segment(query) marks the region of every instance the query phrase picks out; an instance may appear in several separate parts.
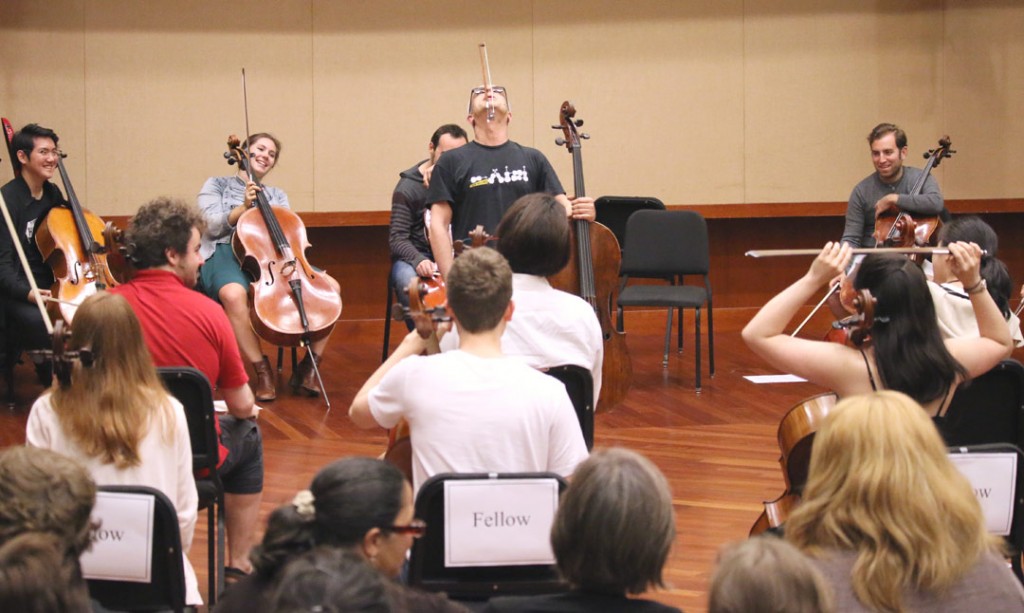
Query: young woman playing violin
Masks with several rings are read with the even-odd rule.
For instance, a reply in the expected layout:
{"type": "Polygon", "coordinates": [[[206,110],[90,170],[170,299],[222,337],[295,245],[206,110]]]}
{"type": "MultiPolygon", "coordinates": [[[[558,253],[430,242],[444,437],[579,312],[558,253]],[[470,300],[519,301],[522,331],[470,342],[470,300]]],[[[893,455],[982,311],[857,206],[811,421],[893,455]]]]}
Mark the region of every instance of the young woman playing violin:
{"type": "MultiPolygon", "coordinates": [[[[987,252],[981,259],[980,274],[986,283],[987,289],[1006,321],[1015,346],[1024,346],[1019,317],[1010,310],[1009,298],[1013,290],[1011,277],[1005,264],[996,257],[998,250],[998,238],[993,228],[978,216],[959,216],[945,224],[938,231],[938,243],[940,247],[952,242],[974,242],[987,252]]],[[[935,306],[941,335],[944,339],[978,335],[977,324],[972,306],[963,286],[949,269],[944,258],[935,258],[933,262],[933,275],[928,284],[935,306]]]]}
{"type": "MultiPolygon", "coordinates": [[[[252,206],[261,188],[257,186],[276,165],[281,149],[280,140],[267,133],[255,133],[245,140],[250,159],[249,165],[257,182],[253,182],[241,169],[236,175],[208,179],[198,196],[198,204],[206,219],[207,228],[202,237],[200,253],[205,260],[200,272],[202,291],[222,304],[232,324],[243,359],[252,363],[257,377],[255,395],[258,401],[272,401],[276,396],[275,377],[268,358],[262,353],[260,342],[250,323],[248,289],[252,279],[241,267],[232,250],[231,239],[232,233],[241,215],[252,206]]],[[[319,366],[328,338],[311,343],[312,357],[309,351],[290,378],[290,385],[294,391],[315,396],[320,392],[311,366],[314,358],[319,366]]],[[[262,191],[272,206],[289,207],[288,197],[284,191],[275,187],[263,186],[262,191]]],[[[333,278],[323,273],[335,292],[341,292],[338,284],[333,278]]]]}
{"type": "Polygon", "coordinates": [[[858,348],[831,343],[790,337],[782,331],[794,314],[828,282],[844,270],[851,257],[849,245],[829,242],[823,249],[804,276],[767,303],[742,331],[743,339],[752,350],[775,367],[792,373],[833,390],[841,397],[867,393],[877,389],[889,389],[903,392],[918,402],[933,416],[943,415],[957,385],[963,381],[986,372],[1011,353],[1012,345],[1006,322],[988,292],[980,272],[981,250],[975,243],[954,242],[948,245],[949,255],[938,256],[966,289],[978,323],[980,337],[941,340],[936,315],[923,272],[907,258],[897,255],[868,255],[862,263],[854,283],[856,290],[867,289],[875,302],[873,321],[867,331],[871,339],[858,348]]]}

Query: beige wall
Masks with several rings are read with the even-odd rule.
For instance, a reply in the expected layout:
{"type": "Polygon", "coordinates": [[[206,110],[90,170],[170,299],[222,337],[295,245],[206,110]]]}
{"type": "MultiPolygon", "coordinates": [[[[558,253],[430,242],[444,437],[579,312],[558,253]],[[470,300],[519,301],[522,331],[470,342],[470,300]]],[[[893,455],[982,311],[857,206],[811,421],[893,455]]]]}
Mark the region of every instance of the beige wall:
{"type": "MultiPolygon", "coordinates": [[[[440,122],[463,122],[468,89],[481,80],[476,44],[487,41],[495,83],[508,86],[513,107],[512,137],[546,153],[571,191],[571,157],[553,142],[560,103],[571,98],[592,137],[583,147],[588,194],[656,195],[671,204],[844,201],[852,185],[871,170],[863,135],[878,121],[896,121],[909,131],[913,163],[946,132],[959,153],[936,172],[949,198],[1018,198],[1024,196],[1024,41],[1024,3],[1007,0],[907,0],[885,3],[842,0],[629,0],[509,0],[491,3],[451,0],[429,2],[328,0],[179,1],[101,0],[2,0],[0,8],[0,112],[18,126],[32,120],[54,128],[62,135],[68,169],[85,204],[101,215],[129,214],[147,198],[161,193],[193,197],[206,177],[229,172],[221,156],[227,134],[244,132],[240,69],[247,68],[251,129],[274,131],[285,143],[280,165],[268,181],[287,190],[295,208],[308,211],[384,211],[398,173],[424,155],[428,135],[440,122]]],[[[11,176],[5,161],[0,180],[11,176]]]]}

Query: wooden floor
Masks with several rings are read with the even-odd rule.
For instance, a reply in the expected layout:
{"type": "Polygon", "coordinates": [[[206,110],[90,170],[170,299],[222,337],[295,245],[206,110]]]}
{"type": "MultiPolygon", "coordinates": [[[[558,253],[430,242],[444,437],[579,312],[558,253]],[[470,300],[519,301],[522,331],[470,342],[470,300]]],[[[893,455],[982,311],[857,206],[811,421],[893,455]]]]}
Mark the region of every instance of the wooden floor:
{"type": "MultiPolygon", "coordinates": [[[[761,501],[776,497],[784,484],[777,465],[776,426],[790,405],[823,390],[808,383],[756,385],[744,379],[746,375],[773,373],[742,344],[738,330],[754,310],[716,310],[716,314],[716,376],[708,379],[705,343],[703,393],[695,394],[692,319],[687,318],[683,354],[672,352],[667,369],[661,366],[665,311],[626,313],[627,340],[634,366],[634,382],[626,401],[615,410],[596,415],[596,447],[625,446],[643,453],[661,468],[671,483],[679,533],[666,570],[668,589],[649,596],[692,612],[706,610],[706,593],[717,552],[723,544],[742,539],[761,510],[761,501]]],[[[266,485],[260,519],[277,506],[290,501],[296,491],[306,486],[317,469],[331,460],[348,455],[379,455],[385,443],[384,431],[361,431],[351,425],[346,414],[351,398],[379,362],[383,325],[381,320],[340,321],[324,363],[325,380],[334,409],[328,414],[322,401],[293,398],[287,394],[267,405],[259,420],[264,438],[266,485]]],[[[0,446],[23,443],[27,410],[41,388],[34,384],[31,369],[24,365],[18,370],[17,405],[13,411],[0,411],[0,446]]],[[[202,513],[190,557],[205,587],[205,522],[202,513]]],[[[394,324],[393,346],[404,331],[402,324],[394,324]]],[[[429,382],[424,382],[424,393],[430,393],[429,382]]]]}

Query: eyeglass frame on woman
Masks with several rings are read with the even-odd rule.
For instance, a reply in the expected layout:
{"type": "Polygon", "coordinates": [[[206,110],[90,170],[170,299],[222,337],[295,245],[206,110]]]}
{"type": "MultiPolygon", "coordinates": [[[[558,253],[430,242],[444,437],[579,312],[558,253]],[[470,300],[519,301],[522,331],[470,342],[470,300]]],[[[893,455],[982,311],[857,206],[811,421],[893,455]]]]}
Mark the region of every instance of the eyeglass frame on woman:
{"type": "MultiPolygon", "coordinates": [[[[472,102],[476,95],[483,94],[488,90],[486,86],[472,88],[468,106],[467,109],[467,114],[472,114],[472,102]]],[[[493,85],[490,89],[493,93],[500,94],[505,98],[507,107],[510,112],[511,108],[506,89],[504,86],[493,85]]]]}
{"type": "Polygon", "coordinates": [[[427,527],[427,523],[423,520],[419,519],[412,519],[408,525],[402,526],[395,525],[385,526],[379,526],[380,530],[384,532],[390,532],[403,535],[408,534],[413,536],[413,538],[419,538],[425,535],[427,527]]]}

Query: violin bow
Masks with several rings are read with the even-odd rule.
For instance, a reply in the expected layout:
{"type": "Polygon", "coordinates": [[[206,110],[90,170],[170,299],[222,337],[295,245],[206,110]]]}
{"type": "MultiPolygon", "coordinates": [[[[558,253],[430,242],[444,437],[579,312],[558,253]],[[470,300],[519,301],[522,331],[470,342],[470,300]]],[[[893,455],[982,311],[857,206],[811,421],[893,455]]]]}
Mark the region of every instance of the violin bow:
{"type": "MultiPolygon", "coordinates": [[[[885,248],[855,248],[850,250],[851,254],[856,255],[881,254],[901,254],[948,255],[950,252],[948,248],[942,247],[887,247],[885,248]]],[[[791,256],[815,256],[821,253],[821,249],[763,249],[761,250],[750,250],[745,253],[746,257],[758,258],[791,256]]],[[[981,255],[988,255],[988,250],[982,250],[981,255]]]]}
{"type": "Polygon", "coordinates": [[[485,43],[479,43],[479,49],[482,73],[485,88],[487,116],[488,122],[494,121],[495,113],[491,99],[493,85],[491,79],[491,74],[489,66],[487,51],[485,43]]]}

